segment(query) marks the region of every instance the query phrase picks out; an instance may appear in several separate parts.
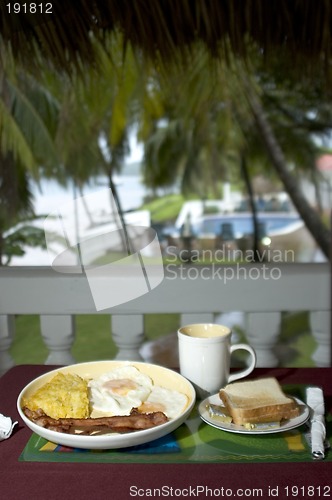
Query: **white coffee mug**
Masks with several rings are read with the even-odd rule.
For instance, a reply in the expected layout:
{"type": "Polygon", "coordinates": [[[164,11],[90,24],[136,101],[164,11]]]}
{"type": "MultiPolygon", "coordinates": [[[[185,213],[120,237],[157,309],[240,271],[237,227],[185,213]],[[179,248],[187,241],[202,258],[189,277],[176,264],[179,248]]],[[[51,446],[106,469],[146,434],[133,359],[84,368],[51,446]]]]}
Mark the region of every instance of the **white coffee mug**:
{"type": "Polygon", "coordinates": [[[247,376],[252,372],[256,364],[256,354],[253,348],[246,344],[231,344],[231,330],[227,327],[222,325],[209,323],[198,323],[189,325],[183,326],[178,330],[178,337],[180,372],[185,377],[194,385],[198,397],[202,399],[212,394],[215,394],[228,383],[247,376]],[[230,375],[231,354],[236,350],[247,350],[251,356],[249,366],[230,375]]]}

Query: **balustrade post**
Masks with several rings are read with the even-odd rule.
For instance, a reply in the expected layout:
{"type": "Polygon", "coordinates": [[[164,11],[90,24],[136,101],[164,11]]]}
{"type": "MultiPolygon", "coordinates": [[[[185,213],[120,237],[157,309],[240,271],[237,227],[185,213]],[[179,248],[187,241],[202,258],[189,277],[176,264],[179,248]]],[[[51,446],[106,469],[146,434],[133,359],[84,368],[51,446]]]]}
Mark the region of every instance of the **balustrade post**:
{"type": "Polygon", "coordinates": [[[67,365],[74,364],[75,360],[71,354],[71,350],[75,336],[75,328],[74,317],[70,315],[40,315],[41,332],[43,340],[49,351],[49,354],[45,362],[46,365],[53,364],[67,365]]]}
{"type": "Polygon", "coordinates": [[[317,343],[317,348],[313,354],[312,358],[315,363],[316,367],[329,367],[331,360],[331,348],[330,329],[330,325],[331,315],[329,311],[311,311],[310,316],[310,324],[313,336],[317,343]]]}
{"type": "Polygon", "coordinates": [[[15,319],[14,315],[0,315],[0,374],[4,373],[9,369],[15,365],[14,361],[9,351],[12,344],[14,338],[15,326],[15,319]]]}
{"type": "Polygon", "coordinates": [[[248,313],[246,316],[246,335],[249,343],[254,349],[257,355],[257,367],[273,367],[278,366],[279,362],[274,353],[274,350],[280,330],[281,314],[280,312],[270,312],[266,313],[248,313]]]}
{"type": "Polygon", "coordinates": [[[115,359],[124,360],[142,361],[143,359],[139,351],[144,339],[144,315],[114,315],[111,317],[112,333],[114,342],[118,348],[118,352],[115,359]]]}

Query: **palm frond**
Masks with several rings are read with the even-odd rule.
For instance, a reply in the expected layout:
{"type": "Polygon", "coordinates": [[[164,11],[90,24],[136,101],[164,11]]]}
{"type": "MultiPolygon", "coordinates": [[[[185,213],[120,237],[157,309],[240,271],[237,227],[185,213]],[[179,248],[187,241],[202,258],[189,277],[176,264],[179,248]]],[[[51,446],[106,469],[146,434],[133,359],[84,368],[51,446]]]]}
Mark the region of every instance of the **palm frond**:
{"type": "Polygon", "coordinates": [[[53,140],[47,127],[45,122],[41,116],[38,108],[34,106],[32,101],[22,91],[19,87],[10,81],[7,80],[8,93],[10,101],[11,112],[14,120],[19,123],[21,134],[29,145],[33,155],[36,159],[45,158],[45,151],[47,151],[47,155],[51,163],[56,163],[58,159],[57,153],[55,149],[53,140]]]}
{"type": "Polygon", "coordinates": [[[37,165],[36,160],[32,152],[30,144],[28,142],[15,118],[9,111],[2,100],[0,100],[0,130],[1,150],[2,152],[11,151],[15,159],[23,162],[28,170],[35,172],[37,165]]]}
{"type": "Polygon", "coordinates": [[[286,56],[291,63],[289,69],[302,77],[303,71],[310,71],[313,77],[316,68],[323,66],[327,77],[331,77],[332,6],[330,0],[245,0],[160,0],[151,2],[147,0],[127,0],[123,3],[116,0],[57,0],[53,4],[53,13],[45,23],[45,14],[37,13],[32,16],[22,16],[8,15],[8,7],[4,1],[0,6],[0,31],[4,42],[12,46],[16,59],[31,60],[30,65],[36,64],[38,53],[44,62],[49,61],[71,73],[74,67],[82,69],[82,63],[91,65],[98,64],[98,59],[93,40],[103,41],[106,33],[122,32],[123,36],[123,51],[130,44],[136,52],[153,60],[160,59],[166,64],[173,59],[176,52],[181,52],[187,59],[190,52],[189,48],[199,40],[203,42],[211,55],[226,58],[229,51],[241,58],[246,58],[248,42],[257,44],[267,66],[275,53],[286,56]]]}

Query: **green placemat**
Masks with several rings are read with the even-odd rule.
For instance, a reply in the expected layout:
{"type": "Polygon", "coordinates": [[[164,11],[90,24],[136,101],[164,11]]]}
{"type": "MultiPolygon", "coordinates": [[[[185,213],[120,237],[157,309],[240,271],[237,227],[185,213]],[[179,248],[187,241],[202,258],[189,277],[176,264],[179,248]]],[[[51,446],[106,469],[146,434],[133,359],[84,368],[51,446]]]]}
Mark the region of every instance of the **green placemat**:
{"type": "MultiPolygon", "coordinates": [[[[200,419],[196,407],[189,419],[171,434],[146,444],[128,448],[112,450],[86,450],[69,448],[54,444],[34,434],[30,438],[19,459],[21,461],[50,462],[124,463],[202,463],[225,462],[229,463],[242,462],[308,462],[312,460],[308,443],[305,435],[308,430],[305,425],[290,431],[265,435],[258,435],[236,434],[220,430],[208,425],[200,419]]],[[[328,436],[331,436],[332,418],[330,414],[327,420],[328,436]]],[[[331,460],[331,453],[327,455],[326,460],[331,460]]]]}
{"type": "MultiPolygon", "coordinates": [[[[189,418],[176,431],[161,438],[145,444],[128,448],[112,450],[96,450],[76,449],[65,447],[51,443],[35,434],[31,436],[19,458],[20,461],[47,462],[76,462],[99,463],[208,463],[223,462],[227,463],[262,462],[312,462],[310,447],[308,443],[308,428],[304,425],[290,431],[263,435],[237,434],[225,431],[212,427],[201,420],[196,405],[189,418]]],[[[288,385],[283,387],[287,393],[297,397],[304,401],[306,385],[288,385]]],[[[332,446],[332,414],[326,416],[327,435],[332,446]]],[[[332,452],[326,454],[325,461],[332,461],[332,452]]]]}

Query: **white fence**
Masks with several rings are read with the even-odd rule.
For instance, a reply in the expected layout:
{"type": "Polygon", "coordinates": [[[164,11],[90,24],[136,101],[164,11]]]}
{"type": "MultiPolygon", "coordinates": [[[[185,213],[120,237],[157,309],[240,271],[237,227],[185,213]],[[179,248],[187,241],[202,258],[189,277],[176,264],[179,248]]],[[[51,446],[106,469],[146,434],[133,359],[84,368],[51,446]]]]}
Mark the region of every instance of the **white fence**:
{"type": "MultiPolygon", "coordinates": [[[[40,316],[42,338],[49,351],[45,364],[70,364],[75,362],[70,352],[75,336],[73,317],[78,314],[110,314],[113,339],[118,348],[117,359],[140,360],[139,351],[144,341],[144,315],[152,313],[180,313],[182,323],[213,321],[221,312],[240,311],[245,312],[247,341],[255,348],[258,358],[258,366],[277,366],[278,360],[273,351],[278,339],[281,315],[285,311],[309,311],[312,334],[317,344],[313,359],[317,366],[329,366],[331,362],[330,351],[331,338],[330,315],[330,268],[328,263],[302,264],[248,264],[244,266],[168,267],[165,271],[165,277],[160,285],[141,297],[124,304],[97,313],[86,277],[82,274],[60,274],[49,268],[0,268],[0,368],[3,373],[14,364],[10,354],[10,349],[14,336],[14,316],[21,314],[36,314],[40,316]]],[[[127,275],[123,284],[130,287],[131,278],[127,275]]]]}

